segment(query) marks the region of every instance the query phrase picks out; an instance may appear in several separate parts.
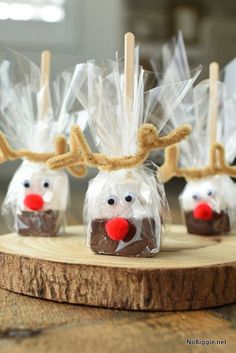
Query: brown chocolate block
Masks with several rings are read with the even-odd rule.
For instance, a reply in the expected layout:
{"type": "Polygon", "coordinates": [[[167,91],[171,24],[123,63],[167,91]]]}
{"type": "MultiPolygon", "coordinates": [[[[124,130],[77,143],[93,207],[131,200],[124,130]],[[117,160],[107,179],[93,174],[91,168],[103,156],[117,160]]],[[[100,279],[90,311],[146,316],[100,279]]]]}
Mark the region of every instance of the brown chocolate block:
{"type": "Polygon", "coordinates": [[[213,211],[213,215],[212,219],[208,220],[202,220],[194,218],[193,213],[193,212],[189,211],[191,212],[185,212],[184,214],[188,233],[202,235],[215,235],[224,234],[230,232],[230,223],[228,214],[226,212],[222,211],[220,213],[214,212],[213,211]]]}
{"type": "Polygon", "coordinates": [[[49,210],[45,211],[35,211],[31,212],[27,211],[23,211],[17,215],[17,224],[18,234],[25,236],[44,236],[46,237],[55,236],[58,234],[61,227],[64,223],[65,216],[65,212],[56,210],[49,210]]]}
{"type": "MultiPolygon", "coordinates": [[[[141,239],[130,244],[123,248],[118,251],[116,251],[120,241],[115,241],[109,238],[110,237],[106,234],[105,225],[108,219],[96,219],[92,221],[91,230],[90,246],[93,252],[100,254],[114,255],[132,257],[151,257],[157,254],[150,251],[157,249],[157,241],[155,235],[155,220],[146,218],[137,222],[141,229],[141,239]]],[[[130,227],[129,232],[123,241],[126,242],[130,241],[136,234],[136,227],[131,219],[129,219],[130,227]]]]}

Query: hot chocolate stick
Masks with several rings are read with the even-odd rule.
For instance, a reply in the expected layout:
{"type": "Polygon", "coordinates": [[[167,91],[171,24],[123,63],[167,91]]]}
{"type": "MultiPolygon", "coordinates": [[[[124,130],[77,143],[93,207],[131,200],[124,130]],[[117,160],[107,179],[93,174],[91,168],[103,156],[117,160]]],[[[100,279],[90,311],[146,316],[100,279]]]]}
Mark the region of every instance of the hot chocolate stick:
{"type": "Polygon", "coordinates": [[[210,65],[209,70],[210,85],[209,90],[210,88],[209,101],[209,111],[208,116],[209,130],[210,144],[211,146],[215,144],[217,139],[217,125],[218,105],[218,87],[219,71],[219,67],[218,63],[214,62],[213,61],[210,65]]]}
{"type": "Polygon", "coordinates": [[[124,98],[129,118],[131,116],[130,115],[133,103],[134,93],[134,74],[135,44],[135,37],[133,33],[129,32],[125,34],[125,49],[124,47],[125,55],[125,86],[124,88],[125,96],[124,98]]]}
{"type": "Polygon", "coordinates": [[[50,74],[51,54],[49,51],[46,50],[42,52],[41,57],[41,81],[42,97],[40,102],[38,103],[40,104],[39,109],[40,115],[39,113],[39,118],[42,119],[47,116],[47,113],[49,105],[49,88],[50,74]]]}

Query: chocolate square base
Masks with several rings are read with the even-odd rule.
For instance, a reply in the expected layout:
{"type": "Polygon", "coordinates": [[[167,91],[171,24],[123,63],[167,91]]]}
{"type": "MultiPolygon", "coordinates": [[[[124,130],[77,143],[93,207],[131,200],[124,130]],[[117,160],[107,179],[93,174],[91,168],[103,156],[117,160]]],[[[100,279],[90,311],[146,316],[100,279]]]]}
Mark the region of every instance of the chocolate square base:
{"type": "Polygon", "coordinates": [[[230,222],[228,214],[223,211],[219,213],[213,212],[213,216],[212,219],[208,220],[201,220],[194,218],[193,213],[194,212],[186,212],[184,213],[185,217],[186,225],[188,232],[188,233],[202,235],[215,235],[224,234],[230,232],[230,222]]]}
{"type": "Polygon", "coordinates": [[[65,212],[61,211],[53,210],[49,210],[45,211],[36,212],[23,211],[17,215],[17,230],[18,234],[25,236],[42,236],[46,237],[55,236],[59,233],[61,227],[64,224],[65,212]]]}
{"type": "MultiPolygon", "coordinates": [[[[155,236],[155,223],[154,219],[144,218],[146,219],[140,220],[140,224],[137,225],[141,227],[141,239],[133,242],[128,245],[117,251],[118,246],[121,241],[115,241],[109,238],[110,237],[106,234],[105,225],[108,219],[96,219],[92,221],[91,228],[90,246],[92,251],[98,254],[102,254],[122,256],[133,257],[151,257],[155,256],[158,251],[157,246],[157,240],[155,236]]],[[[130,218],[129,221],[130,225],[129,232],[123,241],[124,242],[128,242],[134,238],[136,234],[136,227],[130,218]]]]}

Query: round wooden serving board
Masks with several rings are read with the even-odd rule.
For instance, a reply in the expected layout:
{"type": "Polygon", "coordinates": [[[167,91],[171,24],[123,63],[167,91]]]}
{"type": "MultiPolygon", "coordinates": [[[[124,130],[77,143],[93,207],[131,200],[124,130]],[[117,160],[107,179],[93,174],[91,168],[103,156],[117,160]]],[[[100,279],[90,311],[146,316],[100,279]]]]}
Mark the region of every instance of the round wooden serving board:
{"type": "Polygon", "coordinates": [[[94,255],[86,246],[83,226],[68,227],[66,236],[48,238],[38,237],[24,237],[14,234],[0,235],[0,287],[15,292],[31,296],[55,301],[104,307],[134,310],[188,310],[218,306],[236,301],[236,235],[230,235],[219,237],[206,237],[186,234],[185,226],[172,226],[169,234],[163,237],[161,252],[154,258],[129,258],[113,256],[94,255]]]}

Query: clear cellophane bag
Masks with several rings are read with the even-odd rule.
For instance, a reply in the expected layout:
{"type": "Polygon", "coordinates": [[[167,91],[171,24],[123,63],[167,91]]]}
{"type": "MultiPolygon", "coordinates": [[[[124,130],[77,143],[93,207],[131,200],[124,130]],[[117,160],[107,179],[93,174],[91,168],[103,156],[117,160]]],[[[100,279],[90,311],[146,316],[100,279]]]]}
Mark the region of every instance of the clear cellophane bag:
{"type": "MultiPolygon", "coordinates": [[[[194,180],[188,180],[184,189],[180,196],[180,204],[187,228],[190,233],[206,235],[226,233],[230,231],[235,224],[236,194],[235,184],[228,175],[215,175],[194,180]]],[[[184,141],[179,144],[179,157],[178,164],[179,168],[195,168],[200,169],[208,166],[210,162],[211,140],[210,141],[209,104],[210,80],[206,79],[190,89],[169,120],[167,125],[167,130],[177,126],[181,123],[189,123],[192,127],[192,134],[184,141]]],[[[235,120],[236,104],[236,100],[233,96],[232,81],[232,70],[236,71],[236,61],[224,69],[224,80],[217,82],[217,103],[218,111],[217,120],[216,141],[224,146],[226,162],[231,164],[236,156],[235,138],[236,118],[235,120]]],[[[181,33],[180,33],[177,39],[173,42],[166,45],[163,50],[163,59],[166,69],[166,77],[164,74],[164,80],[170,82],[174,79],[178,78],[183,80],[191,77],[191,73],[188,62],[186,51],[181,33]]]]}
{"type": "MultiPolygon", "coordinates": [[[[41,85],[40,68],[23,56],[13,51],[7,51],[1,59],[0,66],[0,129],[5,135],[11,147],[17,151],[25,150],[41,154],[55,152],[55,139],[62,135],[68,138],[72,124],[79,123],[84,129],[84,116],[79,113],[80,107],[72,89],[73,83],[73,70],[63,72],[53,83],[41,85]],[[47,93],[47,109],[42,109],[41,100],[47,93]]],[[[53,171],[48,168],[45,162],[34,162],[24,159],[11,180],[2,208],[2,213],[7,225],[11,230],[23,235],[53,236],[64,231],[65,221],[65,215],[69,198],[69,183],[67,173],[63,170],[53,171]]]]}
{"type": "MultiPolygon", "coordinates": [[[[154,256],[160,250],[160,240],[163,227],[165,223],[167,205],[163,187],[155,178],[156,167],[150,168],[145,165],[141,165],[135,168],[126,169],[121,167],[115,171],[100,171],[96,177],[90,181],[85,201],[84,212],[84,219],[87,226],[87,234],[88,244],[95,253],[114,255],[142,257],[154,256]]],[[[137,148],[137,133],[142,124],[148,121],[154,116],[157,123],[158,132],[162,131],[171,114],[185,94],[190,80],[159,86],[153,85],[150,89],[150,83],[155,75],[146,71],[138,65],[138,50],[136,50],[136,57],[134,75],[134,98],[127,111],[127,102],[124,96],[124,61],[108,61],[97,64],[93,61],[89,61],[86,65],[78,67],[78,78],[75,89],[78,99],[89,114],[89,126],[98,152],[110,157],[118,157],[135,155],[137,148]],[[171,90],[175,93],[164,102],[167,90],[171,90]]]]}

